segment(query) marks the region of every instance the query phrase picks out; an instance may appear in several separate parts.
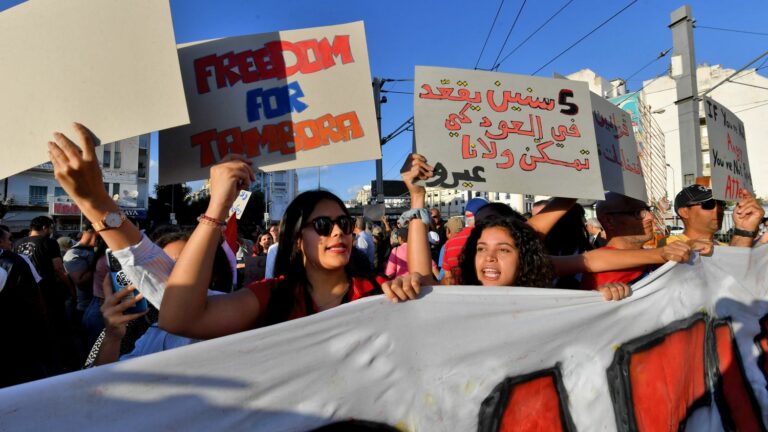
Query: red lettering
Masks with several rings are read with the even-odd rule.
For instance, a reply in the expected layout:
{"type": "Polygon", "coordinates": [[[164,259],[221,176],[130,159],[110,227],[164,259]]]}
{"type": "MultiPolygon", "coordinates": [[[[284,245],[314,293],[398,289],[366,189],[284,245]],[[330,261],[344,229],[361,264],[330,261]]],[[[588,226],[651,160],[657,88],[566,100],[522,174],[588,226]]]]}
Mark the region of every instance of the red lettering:
{"type": "Polygon", "coordinates": [[[292,154],[302,149],[299,144],[301,144],[294,141],[293,130],[293,123],[289,121],[284,121],[278,124],[278,139],[280,143],[280,149],[281,154],[292,154]]]}
{"type": "Polygon", "coordinates": [[[296,124],[294,127],[294,132],[296,139],[302,141],[302,148],[305,150],[313,149],[321,146],[322,144],[318,131],[318,126],[316,121],[312,120],[307,120],[296,124]]]}
{"type": "Polygon", "coordinates": [[[193,63],[195,71],[198,94],[203,94],[210,91],[207,78],[211,76],[210,68],[215,66],[217,62],[217,57],[214,53],[207,56],[193,60],[193,63]]]}
{"type": "Polygon", "coordinates": [[[217,133],[215,129],[210,129],[191,136],[191,146],[193,147],[200,146],[200,164],[201,168],[207,167],[213,165],[215,161],[212,149],[212,145],[217,139],[217,133]]]}
{"type": "Polygon", "coordinates": [[[732,178],[729,174],[727,177],[726,183],[725,198],[738,198],[740,193],[740,181],[736,178],[732,178]]]}
{"type": "Polygon", "coordinates": [[[228,153],[243,154],[244,152],[241,136],[241,132],[239,128],[231,128],[226,130],[221,131],[218,136],[218,143],[219,157],[222,158],[228,154],[228,153]]]}
{"type": "Polygon", "coordinates": [[[761,418],[758,416],[759,410],[755,397],[748,385],[747,379],[743,370],[737,348],[734,343],[732,330],[727,320],[714,324],[714,334],[720,379],[717,384],[716,395],[720,414],[724,422],[730,424],[728,430],[749,431],[763,431],[761,418]]]}
{"type": "Polygon", "coordinates": [[[481,405],[477,431],[562,431],[575,430],[568,408],[567,399],[558,367],[518,377],[507,378],[497,385],[481,405]]]}
{"type": "Polygon", "coordinates": [[[247,50],[240,52],[230,52],[220,55],[212,54],[193,60],[198,93],[203,94],[210,91],[208,79],[214,75],[217,88],[231,87],[240,82],[249,83],[273,78],[284,79],[297,73],[310,74],[330,68],[340,63],[345,64],[354,62],[349,35],[336,35],[330,43],[326,37],[320,40],[309,39],[296,42],[284,41],[270,41],[257,50],[247,50]]]}
{"type": "Polygon", "coordinates": [[[343,134],[342,138],[344,142],[362,137],[364,134],[355,111],[350,112],[338,115],[335,119],[337,129],[343,134]]]}

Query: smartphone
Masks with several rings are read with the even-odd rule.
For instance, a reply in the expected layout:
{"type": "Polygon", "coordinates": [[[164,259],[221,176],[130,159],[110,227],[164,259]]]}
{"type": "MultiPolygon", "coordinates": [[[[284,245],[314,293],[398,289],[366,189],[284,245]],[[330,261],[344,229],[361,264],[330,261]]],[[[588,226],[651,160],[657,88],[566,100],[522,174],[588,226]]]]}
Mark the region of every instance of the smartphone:
{"type": "MultiPolygon", "coordinates": [[[[106,255],[110,272],[110,276],[113,294],[132,284],[123,270],[119,261],[115,258],[110,249],[106,249],[106,255]]],[[[145,298],[141,298],[134,306],[125,310],[123,314],[130,314],[143,312],[147,310],[148,306],[147,302],[145,298]]],[[[124,301],[134,297],[139,294],[138,290],[133,290],[128,297],[125,297],[124,301]]]]}

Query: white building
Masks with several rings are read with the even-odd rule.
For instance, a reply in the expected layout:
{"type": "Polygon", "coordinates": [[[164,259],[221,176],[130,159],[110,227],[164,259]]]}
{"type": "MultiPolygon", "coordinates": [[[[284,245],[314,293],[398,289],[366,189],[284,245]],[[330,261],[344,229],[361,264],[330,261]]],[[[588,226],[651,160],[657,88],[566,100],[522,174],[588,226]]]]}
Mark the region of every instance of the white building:
{"type": "MultiPolygon", "coordinates": [[[[43,215],[53,216],[58,230],[64,232],[77,232],[80,228],[80,211],[54,178],[52,164],[48,162],[3,180],[0,198],[10,207],[2,222],[16,232],[29,227],[29,222],[35,217],[43,215]]],[[[103,171],[105,189],[113,197],[128,216],[140,219],[146,218],[147,213],[150,136],[146,134],[141,136],[131,138],[103,145],[96,148],[96,153],[103,171]]]]}
{"type": "MultiPolygon", "coordinates": [[[[765,138],[768,131],[768,124],[765,120],[768,112],[768,78],[761,75],[754,69],[746,69],[708,95],[736,114],[745,123],[746,139],[754,189],[757,197],[768,198],[768,150],[765,144],[765,138]]],[[[676,95],[674,79],[667,75],[657,79],[644,82],[645,87],[644,91],[646,102],[650,105],[654,117],[661,127],[666,139],[666,159],[670,166],[668,188],[670,197],[674,197],[683,185],[678,125],[678,112],[675,103],[676,95]]],[[[708,90],[736,71],[724,68],[720,65],[700,65],[697,69],[697,85],[700,94],[708,90]]],[[[702,163],[704,176],[710,175],[709,145],[705,123],[705,111],[700,102],[699,113],[701,127],[702,163]]]]}
{"type": "Polygon", "coordinates": [[[298,175],[295,169],[268,173],[261,173],[257,174],[256,182],[251,187],[252,190],[260,190],[264,194],[270,221],[279,221],[282,217],[287,207],[293,199],[297,196],[299,188],[298,181],[298,175]]]}

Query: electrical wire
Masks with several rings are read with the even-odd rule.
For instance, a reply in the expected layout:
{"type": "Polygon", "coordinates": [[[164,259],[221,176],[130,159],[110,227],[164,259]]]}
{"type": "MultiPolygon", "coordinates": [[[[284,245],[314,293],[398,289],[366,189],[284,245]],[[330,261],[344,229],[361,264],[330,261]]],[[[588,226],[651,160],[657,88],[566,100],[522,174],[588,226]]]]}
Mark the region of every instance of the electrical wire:
{"type": "Polygon", "coordinates": [[[530,75],[535,75],[547,66],[581,42],[599,29],[622,13],[637,2],[639,0],[633,0],[623,8],[607,19],[600,24],[568,47],[562,51],[530,75]]]}
{"type": "Polygon", "coordinates": [[[491,35],[493,29],[501,11],[505,0],[502,0],[496,14],[490,27],[487,36],[474,67],[475,70],[477,70],[480,61],[488,42],[491,35]]]}
{"type": "Polygon", "coordinates": [[[563,5],[552,15],[542,24],[519,44],[509,53],[503,58],[494,66],[493,70],[498,70],[502,63],[508,59],[512,55],[529,40],[542,29],[571,3],[573,2],[573,0],[569,0],[563,5]]]}
{"type": "Polygon", "coordinates": [[[703,26],[696,24],[694,28],[701,29],[715,30],[719,31],[732,32],[746,34],[765,36],[768,36],[768,33],[755,32],[751,31],[747,31],[735,29],[720,28],[718,27],[703,26]]]}
{"type": "Polygon", "coordinates": [[[388,93],[401,94],[412,95],[415,93],[411,92],[398,91],[390,90],[380,90],[381,93],[388,93]]]}
{"type": "MultiPolygon", "coordinates": [[[[528,0],[523,0],[523,1],[519,9],[511,27],[510,28],[500,49],[493,63],[494,65],[498,64],[498,61],[502,53],[504,48],[505,48],[509,38],[515,27],[528,0]]],[[[496,70],[495,65],[492,70],[496,70]]]]}

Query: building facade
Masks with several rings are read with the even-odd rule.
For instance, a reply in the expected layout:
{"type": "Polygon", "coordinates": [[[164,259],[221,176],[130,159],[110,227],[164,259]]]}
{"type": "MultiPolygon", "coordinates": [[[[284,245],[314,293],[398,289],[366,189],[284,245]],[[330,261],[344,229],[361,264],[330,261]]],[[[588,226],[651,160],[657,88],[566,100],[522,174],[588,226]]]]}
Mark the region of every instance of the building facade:
{"type": "MultiPolygon", "coordinates": [[[[54,218],[57,230],[63,233],[74,233],[81,229],[81,211],[54,178],[52,164],[48,162],[2,180],[2,189],[0,189],[0,198],[10,209],[1,221],[15,231],[27,229],[31,220],[36,216],[48,215],[54,218]]],[[[105,189],[129,217],[140,219],[146,219],[149,190],[149,168],[150,134],[145,134],[96,147],[96,153],[103,172],[105,189]]]]}

